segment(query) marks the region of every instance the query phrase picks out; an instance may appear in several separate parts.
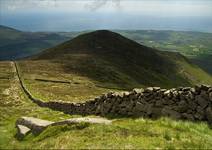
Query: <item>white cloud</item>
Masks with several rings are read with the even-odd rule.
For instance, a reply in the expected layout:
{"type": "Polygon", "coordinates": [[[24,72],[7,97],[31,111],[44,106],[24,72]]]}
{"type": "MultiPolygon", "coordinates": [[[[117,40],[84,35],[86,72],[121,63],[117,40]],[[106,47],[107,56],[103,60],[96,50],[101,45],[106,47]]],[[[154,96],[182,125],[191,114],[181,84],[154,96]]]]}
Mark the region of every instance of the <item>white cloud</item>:
{"type": "Polygon", "coordinates": [[[141,13],[147,15],[151,15],[168,16],[172,15],[177,16],[196,16],[207,15],[211,16],[212,12],[212,2],[206,1],[204,2],[203,0],[200,4],[200,1],[183,1],[179,0],[173,1],[168,1],[164,0],[158,1],[154,0],[148,1],[138,1],[134,0],[132,1],[123,1],[122,3],[122,7],[124,7],[124,10],[128,12],[137,13],[141,13]]]}
{"type": "Polygon", "coordinates": [[[212,12],[212,1],[206,0],[0,0],[1,10],[9,12],[20,12],[41,11],[45,11],[76,12],[86,12],[93,11],[97,13],[100,12],[112,12],[114,11],[122,13],[139,14],[148,15],[171,16],[171,15],[178,16],[211,16],[212,12]]]}

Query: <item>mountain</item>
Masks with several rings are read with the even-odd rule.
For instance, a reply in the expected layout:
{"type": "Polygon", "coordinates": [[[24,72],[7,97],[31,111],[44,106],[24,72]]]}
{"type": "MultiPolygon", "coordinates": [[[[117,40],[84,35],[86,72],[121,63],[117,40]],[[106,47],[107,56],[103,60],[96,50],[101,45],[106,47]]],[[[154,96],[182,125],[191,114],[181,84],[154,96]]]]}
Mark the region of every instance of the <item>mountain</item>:
{"type": "MultiPolygon", "coordinates": [[[[141,44],[158,49],[164,51],[180,52],[180,53],[188,58],[211,75],[212,75],[212,55],[211,46],[212,34],[210,33],[195,32],[175,31],[167,31],[145,30],[113,30],[118,33],[124,36],[141,44]]],[[[39,53],[45,49],[50,48],[75,37],[80,34],[88,32],[89,31],[79,32],[27,32],[21,31],[8,27],[0,25],[0,60],[17,59],[39,53]]]]}
{"type": "Polygon", "coordinates": [[[24,32],[8,27],[0,25],[0,60],[16,59],[21,58],[35,54],[40,52],[44,49],[49,48],[65,41],[71,38],[72,34],[70,32],[68,36],[64,33],[64,35],[61,33],[57,33],[37,32],[24,32]]]}
{"type": "Polygon", "coordinates": [[[42,61],[40,60],[50,61],[59,64],[64,72],[69,73],[71,72],[83,76],[90,78],[103,84],[112,84],[118,87],[132,88],[138,86],[160,86],[164,87],[183,86],[199,83],[212,83],[212,77],[196,66],[191,63],[190,61],[180,54],[175,52],[171,52],[161,51],[141,45],[117,33],[105,30],[100,30],[80,35],[73,39],[63,43],[55,47],[46,50],[28,59],[35,61],[42,61]]]}

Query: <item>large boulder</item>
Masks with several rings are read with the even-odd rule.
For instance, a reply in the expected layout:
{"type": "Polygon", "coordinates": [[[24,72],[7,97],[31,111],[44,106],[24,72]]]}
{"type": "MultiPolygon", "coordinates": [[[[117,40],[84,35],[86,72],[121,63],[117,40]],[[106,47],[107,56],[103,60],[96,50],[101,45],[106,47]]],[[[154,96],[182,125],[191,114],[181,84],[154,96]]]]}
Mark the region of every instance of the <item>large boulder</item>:
{"type": "Polygon", "coordinates": [[[34,118],[32,117],[22,117],[16,121],[16,125],[19,126],[17,125],[22,125],[26,127],[27,127],[32,130],[32,132],[36,134],[41,132],[47,127],[53,123],[55,123],[50,121],[34,118]]]}
{"type": "Polygon", "coordinates": [[[16,137],[19,139],[23,139],[28,133],[32,131],[33,134],[37,134],[41,132],[46,128],[49,126],[67,125],[83,123],[96,124],[103,124],[108,125],[112,123],[112,121],[107,119],[98,117],[99,118],[89,117],[73,118],[61,121],[56,122],[46,121],[48,120],[43,120],[31,117],[22,117],[16,121],[16,126],[18,130],[16,137]]]}
{"type": "Polygon", "coordinates": [[[104,118],[100,118],[88,117],[83,118],[83,117],[81,118],[73,118],[62,121],[60,121],[50,124],[53,126],[61,125],[68,124],[66,125],[75,124],[82,123],[97,124],[105,124],[107,125],[112,123],[112,121],[104,118]]]}

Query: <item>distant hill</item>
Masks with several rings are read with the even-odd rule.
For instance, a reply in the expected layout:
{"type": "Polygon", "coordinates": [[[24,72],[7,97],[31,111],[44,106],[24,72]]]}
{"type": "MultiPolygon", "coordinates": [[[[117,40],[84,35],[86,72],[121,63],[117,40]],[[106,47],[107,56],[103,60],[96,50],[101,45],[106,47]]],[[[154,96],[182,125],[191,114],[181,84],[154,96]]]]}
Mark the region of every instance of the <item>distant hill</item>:
{"type": "MultiPolygon", "coordinates": [[[[193,32],[175,31],[166,31],[144,30],[115,30],[115,32],[119,33],[124,36],[141,44],[146,46],[155,48],[159,50],[166,51],[170,51],[179,52],[188,58],[193,62],[212,75],[212,48],[211,50],[212,45],[211,40],[212,42],[212,34],[210,33],[193,32]]],[[[48,32],[25,32],[21,31],[8,27],[0,25],[0,60],[17,59],[36,54],[48,48],[50,48],[75,37],[80,34],[88,32],[89,31],[81,32],[54,32],[56,33],[48,32]]]]}
{"type": "Polygon", "coordinates": [[[70,32],[68,37],[64,34],[60,33],[61,34],[56,33],[36,32],[24,32],[8,27],[0,25],[0,60],[16,59],[21,58],[32,55],[38,53],[47,48],[49,48],[65,41],[71,38],[70,32]]]}
{"type": "Polygon", "coordinates": [[[83,34],[75,38],[43,52],[30,58],[31,59],[36,61],[43,60],[53,61],[53,62],[62,64],[64,72],[74,72],[77,74],[88,77],[94,80],[104,83],[112,83],[122,87],[126,87],[147,86],[158,86],[167,87],[189,85],[199,83],[212,83],[212,77],[196,66],[179,53],[174,52],[158,51],[158,50],[141,45],[116,33],[105,30],[99,30],[91,33],[83,34]]]}

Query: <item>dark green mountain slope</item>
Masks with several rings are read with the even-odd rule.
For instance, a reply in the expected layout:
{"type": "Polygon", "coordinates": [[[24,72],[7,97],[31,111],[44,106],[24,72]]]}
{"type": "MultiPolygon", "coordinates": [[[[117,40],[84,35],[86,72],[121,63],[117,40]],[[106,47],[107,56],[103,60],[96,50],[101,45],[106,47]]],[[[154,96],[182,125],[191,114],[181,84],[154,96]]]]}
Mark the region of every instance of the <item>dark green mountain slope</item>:
{"type": "Polygon", "coordinates": [[[162,50],[179,52],[183,55],[190,59],[193,62],[212,75],[212,42],[211,44],[212,38],[212,34],[210,33],[195,32],[175,31],[167,31],[145,30],[137,30],[133,31],[129,30],[118,30],[117,32],[139,43],[146,45],[150,47],[154,47],[157,49],[162,50]]]}
{"type": "Polygon", "coordinates": [[[35,32],[24,32],[11,28],[3,26],[0,26],[0,60],[16,59],[32,55],[40,52],[44,49],[54,46],[65,41],[69,38],[70,40],[70,34],[68,37],[64,35],[56,33],[35,32]]]}
{"type": "MultiPolygon", "coordinates": [[[[143,30],[118,30],[114,32],[116,32],[143,45],[145,45],[149,47],[153,47],[160,50],[179,52],[188,58],[193,62],[212,75],[212,48],[211,50],[212,45],[211,43],[212,37],[211,33],[192,32],[174,31],[165,31],[143,30]]],[[[40,52],[47,48],[55,46],[58,44],[73,38],[83,32],[57,32],[53,33],[47,32],[27,32],[19,31],[15,29],[9,27],[1,26],[0,24],[0,60],[16,59],[32,55],[40,52]]]]}
{"type": "Polygon", "coordinates": [[[184,57],[178,53],[166,52],[156,50],[139,44],[116,33],[104,30],[101,30],[81,35],[73,39],[41,53],[31,58],[34,60],[49,60],[49,61],[62,64],[63,70],[68,73],[74,73],[88,77],[106,84],[113,84],[117,86],[129,88],[129,87],[144,86],[160,86],[167,87],[187,85],[198,83],[212,83],[212,77],[196,66],[192,64],[184,57]]]}

